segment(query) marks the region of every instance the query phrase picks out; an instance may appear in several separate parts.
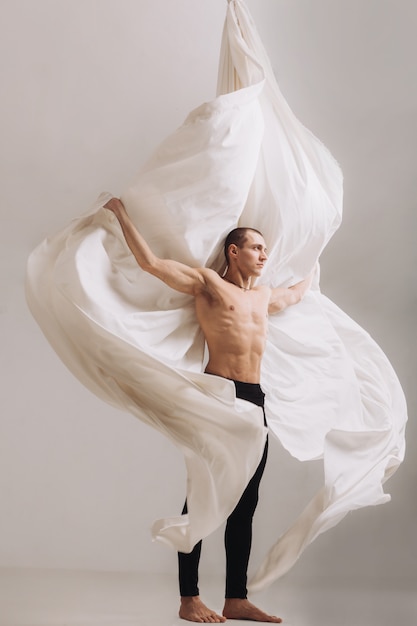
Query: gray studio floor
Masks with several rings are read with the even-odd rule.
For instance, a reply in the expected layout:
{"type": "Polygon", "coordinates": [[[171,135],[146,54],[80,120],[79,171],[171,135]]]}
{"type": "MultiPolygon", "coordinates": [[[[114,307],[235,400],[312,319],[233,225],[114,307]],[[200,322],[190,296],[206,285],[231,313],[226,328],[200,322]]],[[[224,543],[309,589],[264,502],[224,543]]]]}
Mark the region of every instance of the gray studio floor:
{"type": "MultiPolygon", "coordinates": [[[[185,622],[177,617],[176,578],[157,575],[146,575],[135,573],[114,573],[80,572],[56,570],[24,570],[2,569],[0,573],[0,626],[184,626],[185,622]]],[[[409,588],[397,589],[357,584],[342,587],[325,585],[291,588],[285,581],[251,598],[265,610],[280,615],[288,626],[417,626],[417,594],[410,583],[409,588]]],[[[221,611],[221,587],[214,582],[206,581],[204,599],[215,610],[221,611]]],[[[248,624],[235,619],[232,624],[248,624]]]]}

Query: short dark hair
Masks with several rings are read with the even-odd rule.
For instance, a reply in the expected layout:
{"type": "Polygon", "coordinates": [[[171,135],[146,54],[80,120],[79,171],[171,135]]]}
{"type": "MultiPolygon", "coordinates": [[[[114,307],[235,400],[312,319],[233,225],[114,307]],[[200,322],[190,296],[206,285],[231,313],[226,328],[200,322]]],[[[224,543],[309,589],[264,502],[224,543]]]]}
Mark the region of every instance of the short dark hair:
{"type": "Polygon", "coordinates": [[[226,238],[224,246],[224,252],[226,259],[227,263],[229,263],[229,245],[234,244],[239,248],[243,247],[246,240],[246,235],[248,231],[252,231],[257,233],[262,236],[263,236],[261,232],[255,228],[247,227],[238,227],[229,232],[226,238]]]}

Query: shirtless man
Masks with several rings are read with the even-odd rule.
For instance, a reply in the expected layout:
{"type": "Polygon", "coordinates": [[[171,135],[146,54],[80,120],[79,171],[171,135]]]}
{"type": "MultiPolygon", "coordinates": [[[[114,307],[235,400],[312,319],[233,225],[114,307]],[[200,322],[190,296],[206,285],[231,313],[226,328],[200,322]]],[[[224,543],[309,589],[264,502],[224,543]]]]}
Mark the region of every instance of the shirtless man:
{"type": "MultiPolygon", "coordinates": [[[[263,393],[259,385],[262,356],[265,348],[268,314],[277,313],[299,302],[311,284],[311,276],[292,287],[271,289],[266,286],[255,287],[254,282],[260,274],[268,258],[264,239],[260,232],[249,228],[238,228],[229,233],[225,243],[225,251],[228,267],[223,277],[209,268],[192,268],[174,260],[157,258],[130,219],[120,199],[113,198],[103,206],[114,213],[120,224],[127,243],[140,267],[176,290],[194,296],[197,317],[207,342],[209,357],[205,372],[233,380],[237,396],[263,407],[263,393]]],[[[226,596],[222,616],[211,610],[201,601],[197,584],[201,542],[196,545],[190,554],[178,553],[181,603],[179,614],[182,619],[199,623],[219,623],[232,619],[279,623],[282,619],[266,614],[247,600],[246,577],[251,541],[252,519],[257,503],[259,485],[266,462],[267,443],[262,460],[235,509],[228,519],[225,534],[226,556],[226,596]]]]}

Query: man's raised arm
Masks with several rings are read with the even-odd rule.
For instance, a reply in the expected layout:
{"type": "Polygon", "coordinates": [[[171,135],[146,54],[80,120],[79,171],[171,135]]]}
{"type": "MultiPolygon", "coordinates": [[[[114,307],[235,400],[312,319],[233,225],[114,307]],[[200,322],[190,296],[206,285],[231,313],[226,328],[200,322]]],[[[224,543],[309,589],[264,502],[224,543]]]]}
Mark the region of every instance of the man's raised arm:
{"type": "Polygon", "coordinates": [[[280,312],[287,308],[289,306],[296,304],[301,301],[304,295],[311,285],[314,272],[314,269],[310,275],[298,283],[288,288],[276,288],[271,290],[271,295],[268,307],[268,311],[270,314],[280,312]]]}
{"type": "Polygon", "coordinates": [[[199,269],[193,268],[173,260],[165,259],[161,259],[154,254],[145,240],[138,231],[128,215],[122,202],[117,198],[112,198],[103,207],[112,211],[117,218],[122,229],[126,242],[140,267],[145,271],[155,276],[177,291],[191,295],[196,295],[204,290],[206,286],[204,278],[204,272],[199,269]]]}

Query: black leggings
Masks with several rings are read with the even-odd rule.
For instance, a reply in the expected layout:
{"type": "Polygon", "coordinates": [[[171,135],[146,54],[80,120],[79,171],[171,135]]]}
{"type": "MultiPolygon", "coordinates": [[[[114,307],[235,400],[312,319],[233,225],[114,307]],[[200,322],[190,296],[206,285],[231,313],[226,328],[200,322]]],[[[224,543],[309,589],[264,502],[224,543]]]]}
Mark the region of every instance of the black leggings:
{"type": "MultiPolygon", "coordinates": [[[[263,474],[267,458],[268,444],[267,439],[261,461],[234,510],[227,520],[225,532],[226,567],[226,583],[225,598],[247,598],[247,574],[252,538],[252,520],[257,505],[259,485],[263,474]]],[[[198,581],[198,570],[202,544],[200,540],[194,547],[191,553],[178,553],[180,596],[199,596],[198,581]]],[[[264,394],[260,386],[256,384],[233,381],[236,388],[236,396],[246,400],[264,408],[264,394]]],[[[187,502],[184,503],[183,514],[187,513],[187,502]]],[[[264,411],[264,423],[266,423],[264,411]]]]}

